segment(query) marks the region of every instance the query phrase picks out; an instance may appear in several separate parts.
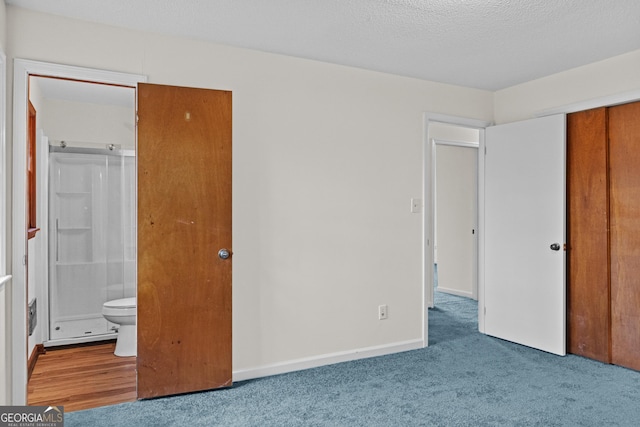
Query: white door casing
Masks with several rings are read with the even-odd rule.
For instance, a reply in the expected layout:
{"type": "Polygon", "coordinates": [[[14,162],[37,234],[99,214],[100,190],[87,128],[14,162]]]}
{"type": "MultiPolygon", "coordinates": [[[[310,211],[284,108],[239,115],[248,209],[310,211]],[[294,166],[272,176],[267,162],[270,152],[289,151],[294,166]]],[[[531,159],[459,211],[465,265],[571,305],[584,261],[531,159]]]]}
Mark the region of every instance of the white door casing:
{"type": "MultiPolygon", "coordinates": [[[[6,149],[6,107],[7,103],[6,78],[6,56],[0,48],[0,230],[3,230],[3,235],[0,239],[0,307],[5,317],[8,310],[10,297],[7,296],[7,290],[10,286],[11,276],[7,274],[6,264],[8,240],[6,231],[6,202],[8,195],[6,183],[8,178],[7,174],[6,149]]],[[[10,404],[10,374],[8,350],[7,339],[10,335],[10,329],[6,317],[0,328],[0,405],[6,405],[10,404]]]]}
{"type": "Polygon", "coordinates": [[[561,114],[486,128],[484,243],[485,274],[484,281],[485,334],[560,355],[566,354],[565,241],[565,144],[566,136],[565,115],[561,114]],[[553,244],[559,244],[559,250],[550,249],[553,244]]]}

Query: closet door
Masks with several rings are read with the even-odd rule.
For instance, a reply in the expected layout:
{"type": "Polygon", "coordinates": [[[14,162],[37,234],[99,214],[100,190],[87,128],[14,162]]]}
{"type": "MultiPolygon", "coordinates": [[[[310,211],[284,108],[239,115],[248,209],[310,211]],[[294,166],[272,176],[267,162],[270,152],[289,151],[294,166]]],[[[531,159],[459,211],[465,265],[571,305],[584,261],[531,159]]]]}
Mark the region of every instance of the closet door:
{"type": "Polygon", "coordinates": [[[640,102],[629,104],[609,108],[610,210],[611,230],[610,234],[611,260],[611,339],[612,363],[634,369],[640,370],[640,102]]]}
{"type": "Polygon", "coordinates": [[[607,175],[607,107],[568,114],[567,119],[567,265],[568,269],[567,306],[567,352],[610,363],[610,322],[608,228],[608,215],[609,197],[607,175]]]}

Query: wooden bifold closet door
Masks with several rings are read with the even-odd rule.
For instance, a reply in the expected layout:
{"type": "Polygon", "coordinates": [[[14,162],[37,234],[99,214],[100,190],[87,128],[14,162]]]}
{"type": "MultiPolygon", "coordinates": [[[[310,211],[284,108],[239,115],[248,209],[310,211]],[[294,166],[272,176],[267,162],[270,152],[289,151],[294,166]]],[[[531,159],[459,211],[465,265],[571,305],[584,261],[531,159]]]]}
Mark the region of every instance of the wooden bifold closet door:
{"type": "Polygon", "coordinates": [[[634,103],[609,108],[609,152],[610,188],[610,238],[611,270],[611,354],[613,364],[629,367],[640,371],[640,103],[634,103]]]}
{"type": "Polygon", "coordinates": [[[568,352],[610,363],[640,370],[640,102],[611,107],[569,114],[567,120],[567,201],[568,223],[568,281],[567,292],[568,352]]]}

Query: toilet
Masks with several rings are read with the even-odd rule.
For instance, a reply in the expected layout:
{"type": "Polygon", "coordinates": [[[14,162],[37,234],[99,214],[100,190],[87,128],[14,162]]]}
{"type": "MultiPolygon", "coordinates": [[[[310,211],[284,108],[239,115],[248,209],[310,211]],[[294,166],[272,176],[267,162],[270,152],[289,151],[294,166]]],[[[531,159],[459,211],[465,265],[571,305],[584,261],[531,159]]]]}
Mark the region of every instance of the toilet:
{"type": "Polygon", "coordinates": [[[114,355],[124,357],[137,355],[136,307],[136,297],[129,297],[105,302],[103,305],[102,313],[106,320],[118,325],[118,333],[114,355]]]}

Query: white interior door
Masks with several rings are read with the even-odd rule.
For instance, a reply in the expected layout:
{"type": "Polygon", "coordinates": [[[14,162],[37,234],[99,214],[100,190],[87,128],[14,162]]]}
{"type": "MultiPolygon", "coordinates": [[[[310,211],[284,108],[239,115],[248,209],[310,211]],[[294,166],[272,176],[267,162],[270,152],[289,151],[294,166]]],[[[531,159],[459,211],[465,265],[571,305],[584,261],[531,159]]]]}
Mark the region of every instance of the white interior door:
{"type": "Polygon", "coordinates": [[[566,135],[564,114],[486,128],[485,180],[485,334],[560,355],[566,354],[565,321],[566,317],[565,290],[565,145],[566,135]]]}

